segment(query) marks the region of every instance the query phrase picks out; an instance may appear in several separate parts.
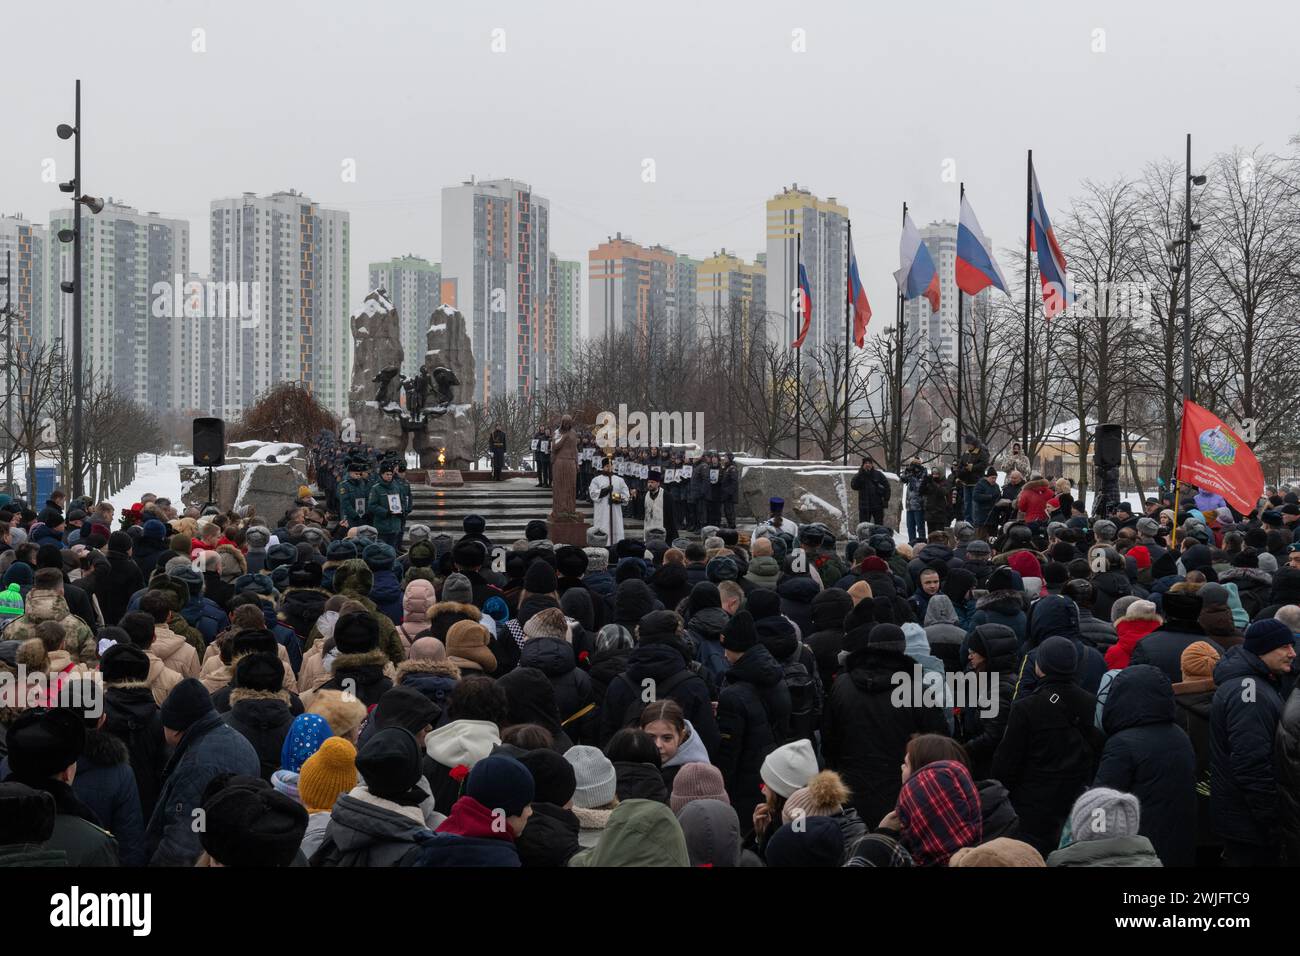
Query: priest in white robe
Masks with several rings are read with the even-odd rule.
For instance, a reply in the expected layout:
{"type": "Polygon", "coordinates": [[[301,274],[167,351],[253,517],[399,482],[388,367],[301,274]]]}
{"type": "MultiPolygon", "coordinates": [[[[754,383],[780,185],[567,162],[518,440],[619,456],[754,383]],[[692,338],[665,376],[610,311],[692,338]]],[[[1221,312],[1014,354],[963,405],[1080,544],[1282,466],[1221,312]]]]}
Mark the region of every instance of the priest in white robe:
{"type": "Polygon", "coordinates": [[[608,545],[612,546],[624,538],[623,508],[629,499],[629,490],[622,477],[612,474],[612,460],[606,457],[602,462],[602,472],[593,479],[589,487],[589,492],[593,505],[593,527],[605,532],[608,545]]]}

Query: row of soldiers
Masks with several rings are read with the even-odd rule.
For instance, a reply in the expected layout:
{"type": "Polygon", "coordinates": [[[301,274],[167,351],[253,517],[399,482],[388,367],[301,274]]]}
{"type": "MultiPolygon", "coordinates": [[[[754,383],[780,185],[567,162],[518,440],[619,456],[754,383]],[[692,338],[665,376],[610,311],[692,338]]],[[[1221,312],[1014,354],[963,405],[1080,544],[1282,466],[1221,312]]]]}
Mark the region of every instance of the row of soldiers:
{"type": "Polygon", "coordinates": [[[338,484],[336,492],[337,502],[330,507],[340,516],[342,527],[373,526],[381,540],[398,550],[404,538],[406,524],[413,509],[413,499],[410,483],[405,479],[406,463],[395,456],[383,456],[376,466],[367,455],[358,453],[346,461],[347,478],[338,484]]]}

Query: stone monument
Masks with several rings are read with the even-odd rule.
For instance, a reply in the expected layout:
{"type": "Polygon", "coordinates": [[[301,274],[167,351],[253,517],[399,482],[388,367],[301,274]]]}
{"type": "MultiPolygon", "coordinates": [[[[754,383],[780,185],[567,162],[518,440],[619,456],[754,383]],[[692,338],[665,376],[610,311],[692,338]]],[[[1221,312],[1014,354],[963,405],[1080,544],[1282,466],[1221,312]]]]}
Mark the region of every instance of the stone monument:
{"type": "Polygon", "coordinates": [[[398,313],[383,288],[367,294],[362,311],[351,319],[354,353],[348,411],[357,437],[382,450],[404,455],[409,446],[418,453],[421,468],[449,472],[471,468],[477,456],[473,447],[473,430],[468,411],[475,381],[474,359],[463,314],[450,305],[442,305],[430,318],[424,362],[413,377],[401,373],[404,358],[398,313]]]}

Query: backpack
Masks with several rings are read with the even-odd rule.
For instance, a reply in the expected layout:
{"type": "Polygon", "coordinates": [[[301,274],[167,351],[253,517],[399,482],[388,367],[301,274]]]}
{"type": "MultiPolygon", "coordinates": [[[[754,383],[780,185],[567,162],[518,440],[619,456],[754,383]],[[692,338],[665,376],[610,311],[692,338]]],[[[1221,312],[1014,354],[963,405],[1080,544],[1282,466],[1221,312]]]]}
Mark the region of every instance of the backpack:
{"type": "Polygon", "coordinates": [[[784,679],[788,689],[791,702],[790,740],[801,739],[815,740],[813,735],[819,724],[822,711],[822,690],[799,658],[798,651],[783,664],[784,679]]]}
{"type": "Polygon", "coordinates": [[[626,707],[622,727],[636,726],[641,713],[649,703],[670,697],[673,690],[686,680],[696,675],[690,668],[685,668],[666,681],[654,687],[654,694],[650,701],[643,700],[641,687],[633,682],[626,672],[619,674],[617,679],[623,681],[632,691],[633,699],[626,707]]]}

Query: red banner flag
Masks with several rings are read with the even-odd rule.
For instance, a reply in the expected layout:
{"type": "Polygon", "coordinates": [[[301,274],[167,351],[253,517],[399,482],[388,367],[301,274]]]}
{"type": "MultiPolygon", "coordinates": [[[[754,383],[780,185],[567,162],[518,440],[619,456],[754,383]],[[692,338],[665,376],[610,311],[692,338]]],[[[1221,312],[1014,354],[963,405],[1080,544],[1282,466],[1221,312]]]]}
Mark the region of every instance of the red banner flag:
{"type": "Polygon", "coordinates": [[[1256,508],[1265,486],[1262,468],[1250,447],[1210,411],[1185,399],[1181,428],[1178,473],[1178,481],[1218,493],[1238,512],[1246,515],[1256,508]]]}

